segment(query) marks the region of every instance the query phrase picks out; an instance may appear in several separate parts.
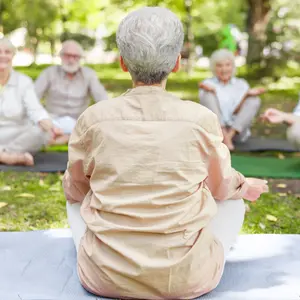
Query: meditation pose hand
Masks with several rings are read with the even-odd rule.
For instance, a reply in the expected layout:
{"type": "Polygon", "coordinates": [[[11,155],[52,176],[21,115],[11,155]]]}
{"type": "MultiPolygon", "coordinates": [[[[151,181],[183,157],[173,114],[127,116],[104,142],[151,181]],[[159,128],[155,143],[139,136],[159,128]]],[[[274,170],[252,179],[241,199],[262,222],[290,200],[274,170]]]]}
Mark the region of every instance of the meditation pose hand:
{"type": "Polygon", "coordinates": [[[255,88],[249,89],[246,95],[247,97],[252,96],[252,97],[261,95],[262,94],[266,92],[267,91],[266,88],[261,87],[259,88],[255,88]]]}
{"type": "Polygon", "coordinates": [[[52,121],[50,120],[52,119],[44,119],[40,121],[39,124],[42,130],[48,133],[50,137],[50,139],[49,144],[50,144],[54,143],[56,139],[64,135],[64,131],[59,128],[54,126],[52,121]]]}
{"type": "Polygon", "coordinates": [[[268,192],[269,189],[267,183],[269,183],[265,180],[254,178],[247,178],[246,181],[248,185],[249,185],[247,190],[243,197],[243,198],[252,202],[256,201],[261,195],[262,194],[268,192]]]}
{"type": "Polygon", "coordinates": [[[205,90],[206,92],[210,92],[214,94],[216,93],[216,91],[214,87],[203,83],[199,83],[199,88],[205,90]]]}
{"type": "Polygon", "coordinates": [[[292,124],[296,121],[297,117],[295,115],[278,110],[273,108],[269,108],[264,112],[262,116],[261,116],[264,121],[267,121],[274,124],[280,124],[285,122],[291,125],[292,124]]]}

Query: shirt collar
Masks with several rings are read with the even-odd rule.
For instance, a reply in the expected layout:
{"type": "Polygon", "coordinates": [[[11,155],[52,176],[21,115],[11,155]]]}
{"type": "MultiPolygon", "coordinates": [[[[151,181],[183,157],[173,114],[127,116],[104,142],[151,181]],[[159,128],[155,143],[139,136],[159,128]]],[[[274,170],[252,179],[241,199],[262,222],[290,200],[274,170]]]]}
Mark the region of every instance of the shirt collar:
{"type": "Polygon", "coordinates": [[[131,94],[145,94],[156,93],[165,92],[167,91],[163,88],[159,86],[148,85],[150,86],[141,86],[135,87],[131,89],[129,89],[122,95],[131,94]]]}

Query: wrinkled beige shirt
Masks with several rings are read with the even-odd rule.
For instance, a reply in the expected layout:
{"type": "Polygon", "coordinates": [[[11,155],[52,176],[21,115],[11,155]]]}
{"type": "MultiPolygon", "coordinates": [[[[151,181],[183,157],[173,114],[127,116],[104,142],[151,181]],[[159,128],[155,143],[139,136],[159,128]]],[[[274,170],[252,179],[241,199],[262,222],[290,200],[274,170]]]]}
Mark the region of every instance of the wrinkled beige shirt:
{"type": "Polygon", "coordinates": [[[98,103],[87,109],[81,116],[78,121],[69,143],[69,161],[63,184],[67,200],[71,202],[82,202],[81,214],[87,226],[87,230],[82,240],[78,254],[78,267],[80,279],[84,287],[95,294],[114,298],[165,299],[190,299],[201,295],[215,288],[220,279],[224,264],[223,249],[221,244],[206,227],[217,212],[215,200],[238,199],[244,194],[246,186],[244,177],[232,168],[228,149],[222,142],[222,134],[217,118],[212,112],[200,105],[193,102],[181,100],[159,87],[137,87],[115,99],[98,103]]]}
{"type": "Polygon", "coordinates": [[[66,75],[61,66],[51,66],[43,71],[37,79],[35,83],[35,88],[37,96],[41,99],[45,96],[46,108],[51,115],[56,117],[67,116],[77,119],[82,112],[89,106],[91,96],[97,102],[108,98],[106,91],[98,79],[95,71],[87,67],[81,67],[73,79],[66,78],[66,75]]]}

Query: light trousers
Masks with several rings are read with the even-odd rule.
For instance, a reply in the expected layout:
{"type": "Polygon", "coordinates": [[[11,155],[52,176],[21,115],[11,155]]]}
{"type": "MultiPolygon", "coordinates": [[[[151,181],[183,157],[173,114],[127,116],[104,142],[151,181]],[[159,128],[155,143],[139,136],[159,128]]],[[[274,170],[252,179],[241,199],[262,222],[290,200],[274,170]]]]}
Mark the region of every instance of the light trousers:
{"type": "Polygon", "coordinates": [[[28,152],[32,154],[38,152],[43,146],[47,144],[49,137],[39,126],[28,123],[23,125],[15,125],[0,127],[0,151],[4,151],[16,153],[23,153],[28,152]]]}
{"type": "MultiPolygon", "coordinates": [[[[231,127],[236,130],[239,134],[238,140],[243,141],[245,136],[250,129],[253,120],[257,114],[260,107],[261,101],[259,97],[248,97],[239,110],[235,116],[234,114],[234,119],[233,123],[231,127]]],[[[225,124],[222,124],[222,113],[220,107],[218,98],[214,94],[209,92],[205,92],[201,98],[200,103],[212,111],[216,114],[220,122],[221,126],[225,126],[225,124]]]]}
{"type": "Polygon", "coordinates": [[[300,150],[300,121],[298,121],[288,128],[287,133],[287,139],[288,139],[290,143],[294,145],[299,152],[300,150]]]}

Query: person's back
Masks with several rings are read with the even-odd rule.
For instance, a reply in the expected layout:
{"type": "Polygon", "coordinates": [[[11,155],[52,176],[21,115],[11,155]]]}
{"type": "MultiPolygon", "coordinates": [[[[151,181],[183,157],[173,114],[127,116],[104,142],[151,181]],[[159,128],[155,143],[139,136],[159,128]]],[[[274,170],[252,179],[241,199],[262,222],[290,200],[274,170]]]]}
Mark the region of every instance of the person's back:
{"type": "Polygon", "coordinates": [[[177,17],[168,10],[160,8],[143,8],[128,15],[119,26],[117,40],[121,55],[121,66],[124,71],[129,70],[134,82],[134,88],[118,98],[99,103],[87,109],[80,117],[70,138],[68,168],[64,177],[64,186],[69,220],[78,254],[78,272],[83,286],[94,294],[116,298],[159,299],[191,299],[213,290],[220,280],[224,265],[224,258],[241,227],[244,215],[244,205],[241,196],[254,201],[265,188],[265,181],[257,181],[255,186],[230,166],[230,151],[222,142],[223,138],[217,116],[199,104],[181,100],[165,91],[166,79],[169,73],[178,71],[183,40],[183,28],[177,17]]]}
{"type": "Polygon", "coordinates": [[[113,296],[123,295],[133,297],[131,286],[139,285],[142,298],[147,298],[156,294],[161,297],[174,299],[178,296],[192,297],[197,295],[202,287],[201,276],[205,275],[209,284],[206,288],[213,288],[219,281],[223,267],[223,248],[206,227],[218,209],[205,181],[208,176],[208,170],[211,136],[216,120],[215,116],[205,108],[188,101],[184,102],[159,87],[138,87],[115,99],[95,105],[84,113],[81,119],[83,123],[79,130],[86,136],[81,140],[90,155],[85,168],[94,168],[90,178],[91,192],[83,202],[82,216],[89,229],[82,242],[78,257],[79,271],[82,282],[95,293],[113,296]],[[88,284],[98,280],[105,283],[105,290],[101,289],[102,284],[88,284]],[[119,285],[123,281],[128,281],[128,286],[122,289],[119,285]],[[182,272],[186,274],[184,282],[177,272],[182,272]],[[154,277],[159,273],[159,278],[154,277]]]}

